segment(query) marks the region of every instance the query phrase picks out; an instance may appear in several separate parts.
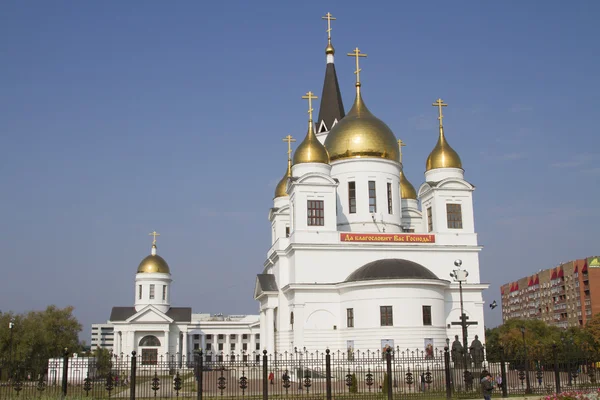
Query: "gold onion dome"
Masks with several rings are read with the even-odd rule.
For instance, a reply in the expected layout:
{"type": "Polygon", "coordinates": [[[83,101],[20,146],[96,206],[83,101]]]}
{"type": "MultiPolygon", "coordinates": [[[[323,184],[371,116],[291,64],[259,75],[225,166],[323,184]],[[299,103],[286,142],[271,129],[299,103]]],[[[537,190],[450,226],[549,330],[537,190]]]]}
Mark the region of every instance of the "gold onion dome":
{"type": "Polygon", "coordinates": [[[401,198],[404,199],[412,199],[416,200],[417,198],[417,194],[415,189],[413,185],[408,181],[403,172],[402,170],[400,173],[400,186],[401,198]]]}
{"type": "Polygon", "coordinates": [[[274,197],[276,198],[281,197],[288,196],[288,194],[286,190],[287,188],[287,183],[290,176],[289,171],[290,170],[288,170],[281,180],[280,180],[275,189],[275,193],[274,197]]]}
{"type": "Polygon", "coordinates": [[[138,266],[137,273],[162,273],[169,274],[170,270],[168,265],[166,261],[160,256],[156,254],[156,245],[152,245],[152,254],[144,258],[138,266]]]}
{"type": "Polygon", "coordinates": [[[329,41],[327,46],[325,50],[326,55],[333,55],[335,54],[335,50],[330,41],[329,41]]]}
{"type": "Polygon", "coordinates": [[[394,161],[398,161],[399,153],[395,136],[389,127],[382,121],[373,115],[368,109],[364,103],[360,91],[360,86],[357,86],[357,93],[355,101],[352,108],[347,115],[332,128],[325,141],[325,146],[329,153],[331,161],[348,158],[361,158],[365,157],[378,158],[382,158],[394,161]]]}
{"type": "Polygon", "coordinates": [[[295,150],[293,158],[293,164],[296,165],[302,163],[320,163],[329,164],[329,160],[330,160],[328,152],[324,146],[320,143],[315,134],[312,120],[310,120],[307,134],[305,138],[295,150]]]}
{"type": "Polygon", "coordinates": [[[457,168],[462,169],[462,163],[458,154],[448,143],[445,138],[443,128],[441,125],[438,141],[436,145],[428,157],[426,163],[426,171],[439,168],[457,168]]]}

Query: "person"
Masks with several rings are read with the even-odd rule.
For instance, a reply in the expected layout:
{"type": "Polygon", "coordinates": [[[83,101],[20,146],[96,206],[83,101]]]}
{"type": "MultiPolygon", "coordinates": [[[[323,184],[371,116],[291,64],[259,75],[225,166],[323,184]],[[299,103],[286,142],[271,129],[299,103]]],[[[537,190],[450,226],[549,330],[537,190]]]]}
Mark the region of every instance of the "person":
{"type": "Polygon", "coordinates": [[[289,377],[288,370],[286,369],[283,374],[282,377],[282,379],[284,382],[289,380],[289,377]]]}
{"type": "Polygon", "coordinates": [[[502,376],[500,375],[499,374],[496,378],[496,383],[498,388],[501,388],[502,386],[502,376]]]}
{"type": "Polygon", "coordinates": [[[274,383],[274,373],[272,372],[271,371],[268,377],[268,379],[271,385],[275,384],[274,383]]]}
{"type": "Polygon", "coordinates": [[[420,377],[421,387],[421,391],[424,392],[425,392],[425,375],[423,371],[420,377]]]}
{"type": "Polygon", "coordinates": [[[484,400],[491,400],[491,399],[492,392],[494,388],[493,381],[494,383],[492,376],[488,373],[485,377],[481,379],[481,383],[484,400]]]}

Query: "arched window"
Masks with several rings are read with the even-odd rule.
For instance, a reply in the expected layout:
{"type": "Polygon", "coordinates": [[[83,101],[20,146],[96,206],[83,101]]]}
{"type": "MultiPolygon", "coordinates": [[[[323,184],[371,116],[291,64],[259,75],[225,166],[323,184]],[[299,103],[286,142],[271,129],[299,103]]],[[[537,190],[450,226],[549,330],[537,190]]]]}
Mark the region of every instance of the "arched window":
{"type": "Polygon", "coordinates": [[[161,346],[161,344],[159,340],[156,336],[151,335],[147,335],[140,340],[139,345],[141,347],[157,347],[161,346]]]}

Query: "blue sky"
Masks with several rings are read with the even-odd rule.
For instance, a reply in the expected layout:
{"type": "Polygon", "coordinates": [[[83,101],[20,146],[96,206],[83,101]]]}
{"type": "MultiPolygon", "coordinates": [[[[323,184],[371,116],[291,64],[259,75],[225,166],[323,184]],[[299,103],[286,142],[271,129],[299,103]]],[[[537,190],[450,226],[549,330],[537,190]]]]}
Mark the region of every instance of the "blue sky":
{"type": "MultiPolygon", "coordinates": [[[[326,24],[319,18],[329,11],[337,18],[332,35],[337,54],[336,65],[346,108],[353,102],[353,60],[343,55],[357,46],[369,57],[362,61],[363,96],[370,109],[407,143],[404,155],[405,174],[416,187],[422,182],[426,158],[437,139],[436,111],[430,104],[439,97],[448,103],[444,121],[448,140],[462,157],[466,178],[475,185],[476,226],[483,249],[480,260],[482,280],[492,284],[484,299],[499,301],[499,285],[567,260],[600,254],[596,233],[600,224],[597,120],[600,88],[596,22],[600,4],[594,1],[412,2],[172,2],[132,1],[64,2],[5,1],[0,3],[0,180],[2,187],[0,215],[0,251],[5,259],[0,282],[0,310],[20,312],[52,305],[74,305],[88,341],[89,323],[106,321],[113,305],[132,305],[135,271],[140,260],[149,253],[152,229],[160,232],[159,253],[169,261],[174,277],[173,304],[193,307],[196,312],[256,313],[258,306],[252,299],[255,274],[260,272],[271,239],[267,214],[275,185],[286,169],[286,145],[281,139],[289,133],[301,139],[305,133],[306,104],[300,97],[309,90],[320,94],[325,68],[326,24]]],[[[499,308],[486,314],[486,326],[495,326],[501,321],[499,308]]]]}

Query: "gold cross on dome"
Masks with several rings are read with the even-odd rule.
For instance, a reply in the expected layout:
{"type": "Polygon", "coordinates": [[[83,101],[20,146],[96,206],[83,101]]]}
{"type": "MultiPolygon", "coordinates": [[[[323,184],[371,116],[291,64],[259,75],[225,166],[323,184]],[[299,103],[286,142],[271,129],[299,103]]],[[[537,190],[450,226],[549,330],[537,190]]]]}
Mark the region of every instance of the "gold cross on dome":
{"type": "Polygon", "coordinates": [[[292,142],[296,142],[296,138],[295,140],[291,135],[287,135],[284,139],[283,137],[283,141],[288,143],[288,152],[287,150],[288,157],[288,161],[289,159],[290,161],[292,152],[291,145],[292,142]]]}
{"type": "Polygon", "coordinates": [[[406,146],[405,142],[404,142],[400,139],[397,140],[399,147],[399,161],[402,162],[402,147],[404,147],[406,146]]]}
{"type": "Polygon", "coordinates": [[[154,231],[150,233],[149,232],[149,236],[153,236],[153,243],[151,244],[156,245],[156,237],[161,235],[158,232],[154,231]]]}
{"type": "Polygon", "coordinates": [[[439,116],[438,118],[440,126],[444,125],[443,124],[442,122],[443,118],[442,107],[445,107],[449,105],[442,102],[444,101],[440,98],[438,98],[435,103],[432,104],[432,106],[434,106],[438,107],[439,111],[439,116]]]}
{"type": "Polygon", "coordinates": [[[359,75],[361,70],[359,67],[359,58],[362,57],[367,57],[367,54],[362,54],[358,48],[357,46],[352,53],[348,53],[347,55],[356,58],[356,69],[354,73],[356,74],[356,85],[360,87],[360,77],[359,75]]]}
{"type": "Polygon", "coordinates": [[[317,99],[318,97],[313,95],[312,91],[310,91],[305,94],[307,95],[302,96],[302,99],[307,99],[308,101],[309,108],[308,110],[309,116],[309,120],[312,121],[313,119],[312,114],[313,110],[312,105],[312,101],[313,99],[317,99]]]}
{"type": "Polygon", "coordinates": [[[332,29],[331,28],[331,22],[332,20],[336,20],[336,18],[332,16],[332,14],[328,12],[322,19],[326,19],[328,28],[326,31],[328,34],[328,40],[331,41],[331,35],[330,33],[332,29]]]}

